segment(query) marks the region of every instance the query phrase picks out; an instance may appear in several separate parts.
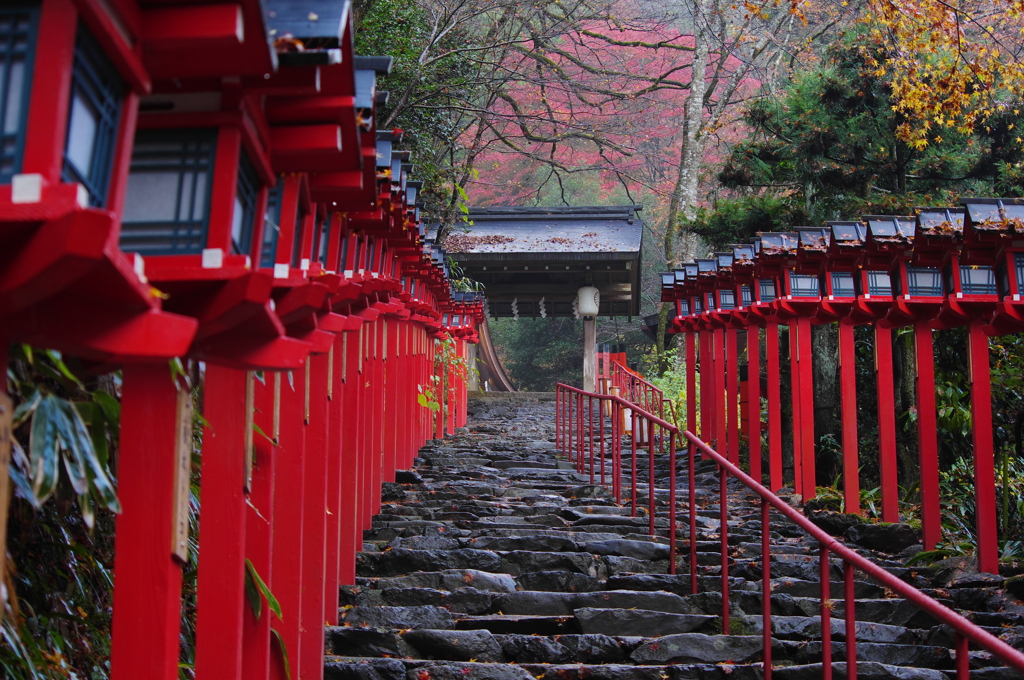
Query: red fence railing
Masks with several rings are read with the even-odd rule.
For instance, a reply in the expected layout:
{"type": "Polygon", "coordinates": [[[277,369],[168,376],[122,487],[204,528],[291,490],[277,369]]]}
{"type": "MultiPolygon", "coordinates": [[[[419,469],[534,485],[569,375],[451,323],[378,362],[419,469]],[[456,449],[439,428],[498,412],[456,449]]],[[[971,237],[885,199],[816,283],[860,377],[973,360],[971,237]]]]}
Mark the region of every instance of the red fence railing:
{"type": "MultiPolygon", "coordinates": [[[[684,436],[689,440],[687,481],[688,557],[691,593],[698,592],[695,464],[697,451],[718,466],[721,558],[722,631],[729,631],[729,572],[727,480],[733,476],[760,497],[762,564],[763,677],[770,680],[772,668],[771,572],[770,509],[776,510],[818,542],[820,585],[819,598],[823,680],[831,680],[833,649],[831,555],[843,560],[844,626],[835,630],[845,638],[846,678],[857,678],[855,573],[860,572],[954,630],[957,680],[968,680],[970,673],[968,647],[971,642],[1013,668],[1024,672],[1024,654],[856,552],[814,525],[801,513],[688,431],[682,433],[672,424],[621,397],[593,394],[559,383],[556,396],[556,444],[583,473],[590,472],[591,482],[606,485],[605,449],[612,451],[610,475],[615,502],[622,502],[624,422],[631,421],[630,433],[636,433],[642,423],[649,427],[647,442],[650,468],[648,472],[649,532],[655,536],[656,484],[655,459],[656,441],[669,438],[668,470],[670,573],[676,573],[676,438],[684,436]],[[608,421],[608,438],[604,429],[608,421]]],[[[636,514],[638,438],[629,436],[629,459],[633,514],[636,514]]]]}
{"type": "Polygon", "coordinates": [[[643,433],[642,437],[630,435],[630,504],[633,516],[637,516],[638,486],[638,446],[646,444],[648,452],[648,529],[651,536],[656,535],[656,454],[659,442],[663,447],[667,436],[670,483],[667,510],[669,528],[670,573],[675,574],[676,552],[676,443],[680,432],[674,425],[618,396],[591,393],[559,383],[556,392],[556,446],[577,464],[577,471],[585,475],[588,471],[591,484],[599,483],[607,487],[610,481],[615,502],[621,504],[623,483],[622,443],[627,434],[643,433]],[[606,457],[609,452],[611,456],[610,465],[606,457]]]}
{"type": "Polygon", "coordinates": [[[618,387],[620,391],[620,396],[644,410],[664,418],[664,396],[662,390],[619,362],[612,360],[609,371],[612,387],[618,387]]]}

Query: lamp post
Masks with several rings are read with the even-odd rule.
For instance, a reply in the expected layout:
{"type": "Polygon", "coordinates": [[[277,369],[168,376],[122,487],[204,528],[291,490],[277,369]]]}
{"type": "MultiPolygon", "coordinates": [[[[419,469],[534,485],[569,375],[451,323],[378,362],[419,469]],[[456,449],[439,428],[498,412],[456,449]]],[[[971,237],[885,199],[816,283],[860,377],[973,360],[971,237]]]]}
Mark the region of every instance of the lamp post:
{"type": "Polygon", "coordinates": [[[577,300],[579,315],[584,319],[584,347],[583,370],[583,390],[589,392],[594,392],[596,387],[596,323],[595,318],[599,311],[600,292],[595,286],[584,286],[578,290],[577,300]]]}

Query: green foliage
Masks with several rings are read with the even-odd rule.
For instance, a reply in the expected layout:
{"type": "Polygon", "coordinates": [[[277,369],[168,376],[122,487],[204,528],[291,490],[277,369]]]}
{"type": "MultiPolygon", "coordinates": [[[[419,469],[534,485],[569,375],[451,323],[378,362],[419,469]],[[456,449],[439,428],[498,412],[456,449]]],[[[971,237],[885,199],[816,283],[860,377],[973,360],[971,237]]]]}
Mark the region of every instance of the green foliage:
{"type": "MultiPolygon", "coordinates": [[[[810,224],[864,214],[908,214],[915,205],[949,204],[956,195],[991,195],[997,186],[1020,191],[1012,179],[1020,175],[1021,149],[1007,133],[1020,125],[1019,115],[1006,113],[1006,120],[970,136],[945,127],[932,130],[927,147],[912,147],[898,137],[897,130],[906,122],[893,106],[891,74],[879,77],[867,66],[876,48],[856,32],[842,35],[826,53],[824,63],[797,72],[779,97],[767,96],[756,99],[745,115],[751,134],[733,147],[718,178],[727,188],[759,188],[792,204],[792,213],[805,212],[810,224]]],[[[787,227],[803,222],[791,221],[787,227]]]]}
{"type": "Polygon", "coordinates": [[[262,601],[266,599],[269,610],[279,619],[283,616],[279,602],[273,594],[250,560],[245,558],[245,588],[246,596],[253,614],[257,620],[261,618],[262,610],[262,601]]]}
{"type": "Polygon", "coordinates": [[[429,377],[429,381],[426,385],[418,384],[417,404],[435,413],[444,407],[446,415],[452,405],[448,403],[447,395],[451,378],[467,379],[470,368],[468,360],[459,356],[456,351],[456,342],[449,334],[444,339],[435,340],[434,370],[429,377]]]}
{"type": "MultiPolygon", "coordinates": [[[[940,468],[940,496],[942,500],[944,542],[937,547],[953,552],[963,553],[973,550],[976,539],[974,467],[973,458],[959,457],[951,465],[940,468]]],[[[1024,558],[1024,460],[1010,454],[1004,449],[997,459],[996,492],[1000,519],[1001,553],[1004,558],[1024,558]]]]}
{"type": "Polygon", "coordinates": [[[727,244],[747,242],[760,231],[776,231],[788,229],[793,225],[807,223],[810,218],[797,202],[788,197],[777,197],[769,195],[755,195],[716,201],[713,208],[700,207],[694,219],[682,221],[684,230],[701,236],[712,251],[725,248],[727,244]]]}
{"type": "Polygon", "coordinates": [[[485,288],[484,284],[466,276],[463,268],[453,258],[449,256],[447,262],[449,269],[449,279],[453,290],[460,292],[484,292],[485,288]]]}
{"type": "Polygon", "coordinates": [[[119,424],[120,409],[116,399],[104,390],[88,390],[65,364],[60,354],[51,350],[38,351],[26,346],[18,346],[13,354],[13,362],[8,371],[8,381],[12,394],[18,403],[13,420],[15,432],[10,473],[17,494],[38,509],[56,492],[63,497],[75,496],[87,527],[94,527],[96,508],[101,507],[120,513],[120,506],[108,464],[110,444],[115,443],[119,424]]]}
{"type": "Polygon", "coordinates": [[[456,180],[457,162],[454,157],[460,150],[459,138],[465,129],[465,115],[460,113],[482,84],[473,79],[477,66],[474,61],[461,54],[447,55],[450,50],[472,44],[477,40],[472,22],[466,21],[441,36],[433,36],[434,23],[420,4],[396,0],[376,0],[367,4],[360,18],[355,38],[355,50],[358,54],[390,56],[394,59],[392,71],[378,79],[378,89],[391,92],[389,103],[377,110],[378,125],[401,129],[406,132],[401,148],[411,151],[416,162],[416,178],[424,181],[424,190],[420,195],[427,204],[428,213],[435,214],[439,205],[450,200],[449,191],[459,186],[456,180]],[[421,60],[427,50],[430,58],[421,60]]]}
{"type": "Polygon", "coordinates": [[[0,634],[0,676],[14,680],[62,680],[73,677],[91,680],[105,680],[109,674],[108,666],[112,602],[114,514],[105,508],[98,509],[95,519],[95,531],[89,528],[80,514],[71,511],[71,501],[58,495],[38,509],[22,498],[13,498],[10,510],[8,546],[12,568],[7,584],[9,600],[0,634]]]}
{"type": "Polygon", "coordinates": [[[582,385],[582,350],[583,322],[570,318],[521,318],[517,320],[503,318],[490,320],[490,332],[500,359],[517,389],[525,391],[553,391],[558,382],[582,385]]]}
{"type": "MultiPolygon", "coordinates": [[[[685,416],[687,404],[686,383],[686,369],[683,357],[676,348],[665,351],[665,360],[669,368],[660,376],[649,376],[645,378],[663,392],[663,397],[672,403],[672,410],[668,413],[674,413],[677,427],[685,429],[685,416]]],[[[699,411],[699,394],[693,397],[698,400],[697,408],[699,411]]]]}

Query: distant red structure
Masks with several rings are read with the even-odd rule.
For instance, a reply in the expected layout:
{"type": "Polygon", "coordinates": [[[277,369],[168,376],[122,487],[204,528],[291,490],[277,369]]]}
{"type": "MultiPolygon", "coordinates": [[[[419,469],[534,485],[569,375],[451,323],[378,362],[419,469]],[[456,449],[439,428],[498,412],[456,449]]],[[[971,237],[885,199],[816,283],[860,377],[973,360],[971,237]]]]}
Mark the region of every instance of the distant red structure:
{"type": "MultiPolygon", "coordinates": [[[[988,337],[1024,330],[1021,295],[1024,278],[1024,200],[969,198],[959,208],[924,208],[914,217],[868,216],[856,221],[830,223],[824,228],[801,227],[791,232],[762,233],[752,242],[662,275],[662,300],[677,302],[673,331],[685,333],[689,395],[700,394],[701,414],[698,422],[691,395],[687,428],[732,458],[742,435],[734,411],[740,397],[734,378],[739,372],[737,354],[727,335],[735,327],[746,328],[748,343],[748,403],[759,402],[759,327],[766,330],[768,449],[768,477],[772,490],[783,486],[778,323],[789,324],[795,491],[806,499],[815,496],[815,454],[811,324],[838,322],[844,492],[846,512],[859,512],[859,470],[853,325],[869,323],[873,327],[879,425],[879,462],[883,521],[899,521],[891,328],[913,325],[917,375],[917,422],[924,547],[931,550],[941,537],[936,410],[932,330],[967,325],[973,431],[979,568],[984,571],[998,572],[998,547],[988,337]]],[[[751,476],[762,479],[758,409],[750,408],[748,426],[751,476]]]]}
{"type": "Polygon", "coordinates": [[[0,99],[5,115],[0,147],[0,363],[6,366],[9,341],[52,347],[94,363],[96,370],[124,369],[119,494],[124,511],[117,523],[111,673],[118,679],[177,679],[182,564],[186,553],[191,426],[189,390],[171,379],[166,362],[176,356],[202,360],[206,367],[196,673],[199,678],[286,677],[284,661],[271,643],[271,626],[287,645],[291,678],[323,676],[323,624],[337,622],[337,584],[354,582],[354,556],[380,502],[380,484],[410,464],[422,441],[465,424],[465,378],[442,367],[437,418],[415,401],[420,387],[433,384],[435,341],[449,337],[462,358],[484,313],[480,295],[452,292],[443,253],[425,243],[409,152],[400,151],[401,131],[377,131],[375,110],[388,94],[376,90],[376,77],[390,70],[390,58],[355,56],[348,3],[241,0],[233,4],[171,4],[134,0],[39,0],[0,7],[0,99]],[[254,618],[244,600],[245,559],[249,559],[282,604],[282,619],[254,618]]]}

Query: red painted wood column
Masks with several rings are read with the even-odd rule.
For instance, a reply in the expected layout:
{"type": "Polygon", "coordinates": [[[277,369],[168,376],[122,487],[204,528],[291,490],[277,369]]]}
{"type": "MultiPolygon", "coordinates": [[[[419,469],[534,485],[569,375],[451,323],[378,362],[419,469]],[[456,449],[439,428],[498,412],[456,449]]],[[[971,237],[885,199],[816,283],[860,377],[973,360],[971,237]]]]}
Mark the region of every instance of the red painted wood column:
{"type": "Polygon", "coordinates": [[[801,392],[800,403],[803,412],[801,418],[801,428],[803,460],[803,500],[807,500],[816,496],[816,451],[814,407],[813,342],[810,318],[800,317],[798,322],[799,378],[798,386],[801,392]]]}
{"type": "Polygon", "coordinates": [[[726,334],[724,328],[714,328],[713,335],[713,349],[715,373],[714,381],[715,389],[713,397],[712,415],[715,425],[714,431],[715,435],[715,441],[713,448],[727,456],[728,441],[726,411],[726,371],[728,370],[726,358],[726,334]]]}
{"type": "Polygon", "coordinates": [[[358,432],[360,425],[360,397],[358,364],[359,342],[359,331],[342,335],[342,370],[344,383],[342,389],[343,428],[340,433],[342,462],[341,467],[341,535],[339,565],[339,582],[345,585],[355,585],[355,555],[361,547],[360,542],[362,527],[360,519],[360,508],[362,504],[361,474],[362,470],[360,456],[358,432]]]}
{"type": "Polygon", "coordinates": [[[361,530],[366,530],[372,527],[373,505],[373,484],[375,477],[373,470],[372,445],[373,423],[373,393],[370,383],[372,379],[371,366],[368,360],[368,348],[371,337],[371,324],[363,324],[359,356],[359,406],[360,428],[359,433],[360,467],[359,481],[362,500],[360,510],[361,530]]]}
{"type": "Polygon", "coordinates": [[[726,399],[727,442],[728,460],[739,466],[739,438],[741,429],[739,416],[738,403],[739,394],[738,381],[739,374],[737,329],[729,327],[725,329],[726,359],[725,393],[726,399]]]}
{"type": "Polygon", "coordinates": [[[345,332],[336,334],[328,358],[327,412],[328,432],[326,522],[326,552],[324,574],[324,619],[328,625],[338,625],[338,592],[342,551],[342,493],[343,439],[345,435],[342,386],[343,375],[342,370],[345,332]]]}
{"type": "Polygon", "coordinates": [[[748,420],[747,427],[748,435],[749,469],[750,474],[758,483],[763,483],[763,472],[761,442],[760,381],[759,329],[755,324],[747,327],[747,337],[748,375],[747,386],[748,420]]]}
{"type": "Polygon", "coordinates": [[[400,469],[407,469],[411,467],[411,441],[409,437],[409,427],[411,414],[409,410],[410,390],[415,390],[411,374],[413,370],[409,355],[409,337],[408,322],[399,319],[396,323],[397,337],[397,354],[396,361],[398,377],[398,393],[395,404],[395,411],[397,415],[397,458],[400,469]]]}
{"type": "Polygon", "coordinates": [[[398,335],[392,319],[387,318],[382,321],[383,334],[381,363],[382,373],[382,410],[380,416],[383,423],[383,455],[384,481],[395,482],[395,472],[398,468],[398,447],[396,410],[398,393],[400,392],[400,377],[397,354],[397,343],[398,335]]]}
{"type": "Polygon", "coordinates": [[[687,428],[691,433],[697,434],[697,400],[696,341],[695,332],[691,330],[684,330],[686,358],[686,366],[687,422],[687,428]]]}
{"type": "Polygon", "coordinates": [[[244,490],[246,479],[246,385],[249,375],[245,371],[207,364],[204,391],[204,416],[208,424],[204,429],[202,452],[201,506],[197,586],[195,671],[197,679],[238,680],[242,677],[242,642],[245,611],[248,606],[245,599],[246,500],[244,490]]]}
{"type": "Polygon", "coordinates": [[[844,509],[846,513],[860,514],[859,489],[859,449],[856,392],[856,362],[854,325],[849,319],[840,319],[838,331],[838,342],[840,377],[843,467],[844,509]]]}
{"type": "Polygon", "coordinates": [[[800,387],[800,374],[798,341],[799,336],[798,319],[793,319],[789,326],[788,340],[789,344],[789,361],[791,390],[792,431],[793,453],[793,487],[796,494],[803,495],[804,491],[803,482],[804,482],[803,467],[804,460],[803,447],[804,440],[802,434],[804,423],[804,410],[801,403],[802,391],[800,387]]]}
{"type": "Polygon", "coordinates": [[[383,416],[385,387],[383,376],[383,318],[378,316],[378,321],[372,325],[371,334],[370,375],[369,380],[372,391],[371,406],[368,414],[371,420],[371,446],[373,477],[372,497],[373,501],[371,515],[378,513],[381,507],[381,492],[382,484],[385,480],[384,453],[384,420],[383,416]]]}
{"type": "MultiPolygon", "coordinates": [[[[274,479],[275,460],[277,456],[276,446],[264,436],[257,435],[253,438],[254,450],[252,477],[248,504],[246,508],[246,556],[265,583],[272,583],[272,558],[274,479]]],[[[257,620],[247,605],[243,631],[243,677],[247,680],[265,680],[269,677],[271,621],[273,615],[264,604],[262,616],[257,620]]],[[[274,396],[280,390],[281,373],[266,373],[263,381],[256,380],[254,386],[254,422],[267,437],[276,437],[275,422],[279,422],[277,415],[278,401],[274,396]]]]}
{"type": "Polygon", "coordinates": [[[978,539],[977,554],[979,571],[998,574],[999,563],[998,546],[998,518],[996,510],[994,460],[994,447],[992,433],[992,416],[988,337],[983,330],[983,320],[975,319],[969,323],[969,365],[970,369],[976,500],[976,523],[978,539]]]}
{"type": "Polygon", "coordinates": [[[709,414],[712,399],[711,390],[713,371],[710,344],[711,331],[703,330],[697,331],[699,346],[700,368],[700,427],[699,438],[706,443],[710,441],[712,436],[711,431],[712,427],[709,414]]]}
{"type": "Polygon", "coordinates": [[[778,320],[769,317],[766,324],[766,364],[767,392],[766,396],[769,434],[769,481],[771,490],[776,491],[784,487],[783,474],[781,408],[781,381],[779,335],[778,320]]]}
{"type": "Polygon", "coordinates": [[[123,509],[116,521],[111,666],[111,680],[176,680],[178,676],[179,632],[181,605],[182,563],[172,553],[178,523],[182,520],[179,492],[184,489],[184,525],[187,531],[188,465],[191,449],[190,391],[185,387],[178,389],[172,380],[166,362],[155,364],[126,365],[123,371],[122,403],[118,473],[118,494],[123,509]],[[179,468],[179,448],[189,453],[179,468]],[[178,487],[179,474],[186,476],[183,485],[178,487]],[[179,420],[179,408],[184,410],[179,420]]]}
{"type": "Polygon", "coordinates": [[[302,680],[316,680],[323,677],[324,638],[323,629],[325,619],[324,606],[326,559],[326,524],[328,465],[327,461],[330,444],[330,434],[328,430],[328,401],[327,396],[330,374],[328,370],[329,357],[326,353],[309,356],[306,373],[306,425],[302,531],[303,541],[300,635],[300,671],[302,680]]]}
{"type": "Polygon", "coordinates": [[[875,324],[875,367],[879,430],[879,463],[882,500],[882,521],[887,522],[895,522],[899,521],[895,409],[895,393],[892,358],[892,342],[891,329],[883,328],[875,324]]]}
{"type": "Polygon", "coordinates": [[[460,378],[459,407],[457,425],[459,427],[465,427],[468,421],[468,380],[469,376],[468,371],[473,369],[468,362],[469,351],[468,350],[469,343],[464,340],[460,340],[460,356],[463,366],[462,370],[463,374],[460,378]]]}
{"type": "MultiPolygon", "coordinates": [[[[300,678],[300,644],[303,562],[303,521],[305,481],[305,438],[306,372],[304,367],[282,375],[281,394],[279,455],[275,463],[274,528],[271,589],[281,606],[282,618],[273,620],[272,626],[285,643],[289,658],[291,678],[300,678]]],[[[285,680],[284,663],[277,645],[272,645],[272,660],[270,677],[274,680],[285,680]]]]}
{"type": "Polygon", "coordinates": [[[916,371],[917,423],[922,509],[922,542],[925,550],[933,550],[941,537],[941,512],[940,505],[936,402],[934,372],[934,356],[932,330],[928,321],[917,321],[914,325],[916,371]]]}

